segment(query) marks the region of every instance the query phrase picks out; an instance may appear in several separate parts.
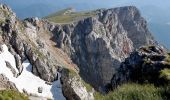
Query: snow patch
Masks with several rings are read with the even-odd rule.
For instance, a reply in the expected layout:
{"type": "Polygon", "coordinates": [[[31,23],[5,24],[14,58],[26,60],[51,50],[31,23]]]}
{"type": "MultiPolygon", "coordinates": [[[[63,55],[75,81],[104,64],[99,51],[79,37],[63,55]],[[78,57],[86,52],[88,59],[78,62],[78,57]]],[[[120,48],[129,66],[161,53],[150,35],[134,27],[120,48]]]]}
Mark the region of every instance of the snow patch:
{"type": "Polygon", "coordinates": [[[17,70],[14,56],[9,52],[7,46],[2,44],[3,50],[0,54],[0,74],[4,74],[11,82],[15,83],[15,84],[17,88],[20,92],[23,92],[23,90],[30,94],[35,94],[35,95],[47,98],[50,98],[56,100],[65,100],[64,95],[63,97],[61,86],[62,86],[60,82],[60,76],[61,77],[59,73],[58,72],[59,78],[59,80],[56,81],[51,84],[53,85],[47,85],[44,80],[41,79],[33,74],[32,73],[32,66],[28,60],[24,61],[22,64],[24,68],[23,67],[23,71],[20,76],[16,77],[18,78],[13,77],[13,75],[9,68],[6,67],[6,65],[5,61],[8,61],[17,72],[19,71],[17,70]],[[44,88],[43,89],[42,93],[38,93],[38,88],[40,87],[44,88]]]}

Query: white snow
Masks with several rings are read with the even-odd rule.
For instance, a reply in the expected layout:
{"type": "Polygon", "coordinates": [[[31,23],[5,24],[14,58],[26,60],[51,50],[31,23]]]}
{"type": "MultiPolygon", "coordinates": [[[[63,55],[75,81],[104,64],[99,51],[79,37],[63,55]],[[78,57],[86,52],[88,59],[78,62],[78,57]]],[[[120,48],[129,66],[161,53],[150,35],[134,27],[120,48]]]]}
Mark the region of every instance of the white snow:
{"type": "MultiPolygon", "coordinates": [[[[56,100],[65,100],[65,99],[62,93],[61,84],[59,79],[51,84],[53,85],[49,85],[45,84],[45,81],[36,76],[32,74],[31,69],[32,71],[32,67],[28,60],[24,61],[22,65],[23,65],[24,68],[23,71],[20,76],[16,77],[18,78],[13,77],[13,75],[9,68],[6,67],[6,65],[5,61],[8,61],[17,72],[15,61],[15,60],[14,56],[9,52],[7,47],[6,45],[2,45],[3,49],[3,52],[0,53],[0,74],[4,74],[11,82],[15,83],[15,84],[17,88],[20,92],[23,92],[23,89],[27,91],[27,93],[32,94],[36,94],[34,95],[41,96],[46,98],[50,98],[56,100]],[[43,87],[43,91],[42,93],[38,93],[38,87],[43,87]]],[[[60,75],[58,72],[59,78],[60,79],[60,75]]]]}
{"type": "MultiPolygon", "coordinates": [[[[8,47],[6,45],[2,45],[3,49],[3,51],[4,52],[0,53],[0,65],[1,66],[6,67],[7,68],[5,68],[1,68],[0,66],[0,70],[1,71],[3,72],[4,70],[4,74],[7,70],[5,69],[8,68],[6,66],[6,65],[5,61],[9,62],[11,65],[16,71],[18,74],[18,71],[16,67],[16,64],[14,56],[8,51],[8,47]]],[[[8,73],[11,74],[13,73],[8,73]]]]}

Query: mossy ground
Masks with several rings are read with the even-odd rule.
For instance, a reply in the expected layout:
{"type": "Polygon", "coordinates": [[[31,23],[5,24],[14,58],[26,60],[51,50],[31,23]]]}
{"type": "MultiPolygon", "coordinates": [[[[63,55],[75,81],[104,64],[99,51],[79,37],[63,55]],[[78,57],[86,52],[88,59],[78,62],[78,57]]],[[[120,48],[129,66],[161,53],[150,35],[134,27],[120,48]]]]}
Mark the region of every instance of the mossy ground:
{"type": "Polygon", "coordinates": [[[23,94],[13,90],[1,90],[0,93],[0,100],[29,100],[28,97],[23,94]]]}

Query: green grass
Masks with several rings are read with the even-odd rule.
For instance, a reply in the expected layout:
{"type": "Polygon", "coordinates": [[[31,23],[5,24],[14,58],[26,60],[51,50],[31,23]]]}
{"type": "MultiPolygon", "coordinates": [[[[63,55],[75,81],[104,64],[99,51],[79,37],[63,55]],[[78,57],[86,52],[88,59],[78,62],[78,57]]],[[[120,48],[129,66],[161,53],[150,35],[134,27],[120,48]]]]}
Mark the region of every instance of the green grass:
{"type": "MultiPolygon", "coordinates": [[[[91,92],[93,88],[90,84],[86,83],[83,79],[81,79],[81,83],[85,86],[87,91],[90,92],[91,92]]],[[[80,78],[80,76],[78,76],[78,75],[75,71],[71,69],[67,69],[69,72],[69,77],[76,77],[80,78]]]]}
{"type": "Polygon", "coordinates": [[[155,87],[155,86],[150,84],[142,85],[131,83],[127,83],[129,84],[125,84],[121,86],[120,86],[115,90],[106,95],[103,95],[99,93],[95,93],[95,100],[166,100],[166,97],[164,95],[165,90],[162,88],[155,87]]]}
{"type": "MultiPolygon", "coordinates": [[[[78,76],[78,75],[75,71],[71,69],[67,69],[69,73],[69,77],[71,77],[78,76]]],[[[65,68],[66,68],[66,67],[65,66],[65,68]]]]}
{"type": "Polygon", "coordinates": [[[27,96],[25,96],[25,95],[13,90],[4,90],[0,91],[0,100],[29,100],[27,96]]]}
{"type": "Polygon", "coordinates": [[[167,52],[166,57],[164,60],[164,64],[169,68],[170,68],[170,53],[168,53],[167,52]]]}
{"type": "Polygon", "coordinates": [[[170,69],[164,69],[160,71],[160,77],[164,79],[165,79],[165,80],[170,82],[170,69]]]}
{"type": "Polygon", "coordinates": [[[68,14],[62,15],[64,14],[55,14],[57,15],[54,14],[46,17],[44,18],[52,22],[59,23],[67,23],[79,20],[89,17],[95,16],[96,15],[95,11],[91,11],[93,12],[73,12],[68,14]]]}

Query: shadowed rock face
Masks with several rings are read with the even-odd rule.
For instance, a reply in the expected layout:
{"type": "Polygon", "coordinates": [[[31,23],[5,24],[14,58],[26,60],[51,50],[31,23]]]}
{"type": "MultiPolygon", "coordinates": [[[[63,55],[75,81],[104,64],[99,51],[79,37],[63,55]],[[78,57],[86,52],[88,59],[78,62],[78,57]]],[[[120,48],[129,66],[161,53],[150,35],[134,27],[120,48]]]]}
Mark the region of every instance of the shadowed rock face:
{"type": "Polygon", "coordinates": [[[167,53],[165,49],[159,46],[145,46],[147,47],[142,47],[138,50],[133,52],[121,65],[121,66],[118,70],[118,71],[113,77],[111,82],[112,86],[113,89],[117,87],[117,86],[122,84],[126,82],[130,82],[145,83],[152,83],[158,85],[166,84],[168,82],[167,79],[165,79],[161,78],[161,74],[160,76],[162,70],[168,69],[170,68],[170,64],[168,58],[169,60],[170,55],[167,53]]]}
{"type": "Polygon", "coordinates": [[[120,64],[133,50],[138,48],[141,46],[151,44],[156,44],[151,34],[147,28],[146,22],[140,14],[136,7],[130,6],[128,7],[122,7],[113,9],[103,10],[99,10],[97,15],[94,17],[90,17],[70,24],[58,25],[55,26],[52,31],[57,42],[58,47],[65,51],[79,67],[81,76],[87,81],[91,83],[95,88],[99,89],[109,83],[117,68],[119,68],[120,64]]]}

